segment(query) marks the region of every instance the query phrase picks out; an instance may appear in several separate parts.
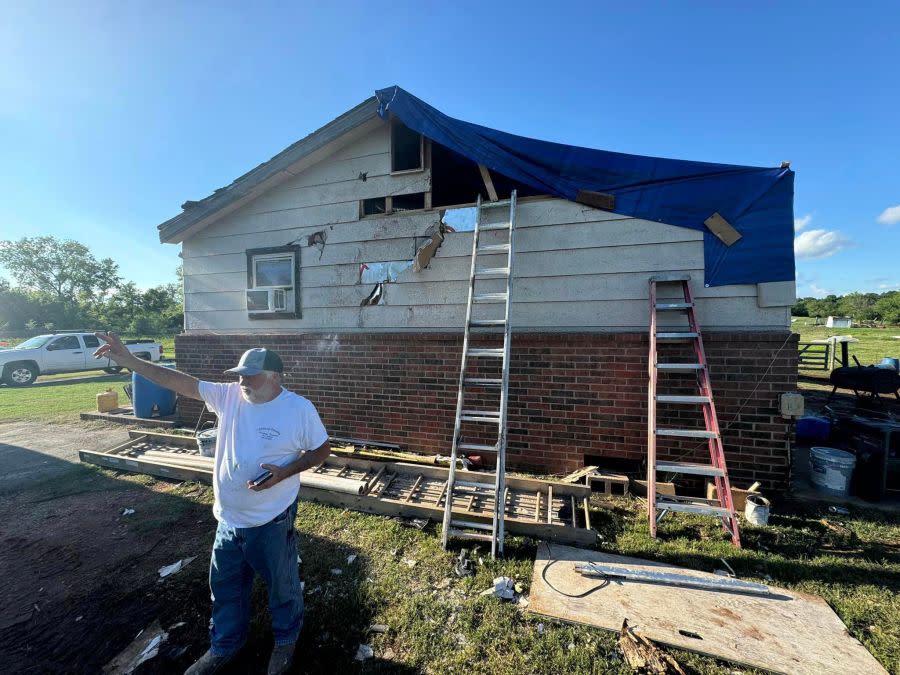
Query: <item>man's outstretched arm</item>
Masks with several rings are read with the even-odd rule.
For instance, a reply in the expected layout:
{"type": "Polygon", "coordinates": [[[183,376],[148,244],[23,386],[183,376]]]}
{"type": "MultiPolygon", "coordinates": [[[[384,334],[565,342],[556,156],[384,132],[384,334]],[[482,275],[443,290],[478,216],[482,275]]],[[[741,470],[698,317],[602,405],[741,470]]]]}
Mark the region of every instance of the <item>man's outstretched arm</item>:
{"type": "Polygon", "coordinates": [[[109,357],[120,366],[136,372],[157,384],[184,396],[195,399],[202,400],[199,391],[199,379],[176,370],[160,366],[139,358],[132,354],[114,333],[94,333],[103,343],[94,353],[95,358],[109,357]]]}

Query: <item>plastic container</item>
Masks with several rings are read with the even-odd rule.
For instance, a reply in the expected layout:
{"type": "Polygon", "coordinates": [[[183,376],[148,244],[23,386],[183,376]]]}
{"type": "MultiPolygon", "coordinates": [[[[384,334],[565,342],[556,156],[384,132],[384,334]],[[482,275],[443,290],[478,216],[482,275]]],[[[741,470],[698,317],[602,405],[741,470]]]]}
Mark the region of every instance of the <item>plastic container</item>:
{"type": "Polygon", "coordinates": [[[135,417],[142,418],[152,418],[155,409],[161,417],[174,414],[177,396],[175,392],[158,385],[134,371],[132,377],[132,401],[135,417]]]}
{"type": "Polygon", "coordinates": [[[196,435],[197,444],[201,455],[205,457],[214,457],[218,433],[218,428],[215,427],[198,432],[196,435]]]}
{"type": "Polygon", "coordinates": [[[98,393],[96,396],[98,412],[104,413],[118,408],[118,393],[108,388],[105,392],[98,393]]]}
{"type": "Polygon", "coordinates": [[[825,493],[840,496],[846,496],[849,491],[849,487],[856,461],[856,457],[850,453],[839,449],[823,447],[812,447],[810,451],[811,479],[813,486],[818,490],[825,493]]]}
{"type": "Polygon", "coordinates": [[[828,418],[813,416],[805,416],[797,419],[795,430],[798,443],[827,441],[831,433],[831,422],[828,418]]]}
{"type": "Polygon", "coordinates": [[[763,526],[767,525],[770,512],[770,504],[769,500],[759,495],[752,494],[747,496],[745,508],[745,517],[748,522],[754,525],[763,526]]]}

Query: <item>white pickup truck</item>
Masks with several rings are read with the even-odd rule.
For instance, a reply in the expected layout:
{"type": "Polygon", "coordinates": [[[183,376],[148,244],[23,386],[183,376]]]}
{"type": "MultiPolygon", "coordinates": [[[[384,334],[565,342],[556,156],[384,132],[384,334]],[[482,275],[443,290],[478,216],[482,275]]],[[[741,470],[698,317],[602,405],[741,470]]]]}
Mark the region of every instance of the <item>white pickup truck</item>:
{"type": "MultiPolygon", "coordinates": [[[[39,375],[103,369],[110,374],[119,372],[123,369],[108,358],[95,359],[92,354],[101,343],[93,333],[75,333],[69,332],[35,336],[10,349],[0,350],[0,377],[8,386],[23,386],[32,384],[39,375]]],[[[135,355],[146,360],[159,361],[162,355],[162,347],[159,343],[148,342],[126,341],[127,348],[135,355]]]]}

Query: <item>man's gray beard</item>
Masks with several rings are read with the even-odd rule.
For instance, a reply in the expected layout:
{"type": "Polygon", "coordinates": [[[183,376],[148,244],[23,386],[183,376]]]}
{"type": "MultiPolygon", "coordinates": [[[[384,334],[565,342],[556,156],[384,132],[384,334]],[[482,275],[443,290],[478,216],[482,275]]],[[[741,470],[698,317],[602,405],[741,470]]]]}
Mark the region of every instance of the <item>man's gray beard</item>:
{"type": "Polygon", "coordinates": [[[241,388],[241,392],[244,399],[250,403],[255,404],[261,403],[265,398],[265,394],[262,390],[251,391],[241,388]]]}

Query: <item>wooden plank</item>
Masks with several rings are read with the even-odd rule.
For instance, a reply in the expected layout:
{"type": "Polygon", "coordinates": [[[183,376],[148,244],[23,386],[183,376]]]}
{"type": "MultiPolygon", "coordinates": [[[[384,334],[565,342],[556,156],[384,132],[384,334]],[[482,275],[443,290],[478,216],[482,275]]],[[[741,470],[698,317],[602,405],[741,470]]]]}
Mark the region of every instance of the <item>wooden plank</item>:
{"type": "Polygon", "coordinates": [[[726,219],[717,212],[704,221],[705,226],[718,238],[727,246],[730,246],[742,238],[742,234],[731,225],[726,219]]]}
{"type": "Polygon", "coordinates": [[[534,515],[534,521],[538,523],[540,518],[541,502],[541,492],[537,490],[536,495],[536,503],[534,515]]]}
{"type": "Polygon", "coordinates": [[[570,499],[571,501],[570,505],[571,511],[571,521],[572,527],[577,527],[576,515],[577,515],[575,497],[570,495],[570,499]]]}
{"type": "Polygon", "coordinates": [[[591,529],[590,523],[589,502],[588,498],[584,497],[583,500],[583,506],[585,517],[585,529],[591,529]]]}
{"type": "Polygon", "coordinates": [[[598,584],[598,580],[582,576],[574,570],[574,564],[596,562],[660,572],[667,571],[716,580],[716,575],[654,562],[554,544],[538,547],[531,586],[528,610],[539,615],[619,631],[624,619],[639,626],[642,634],[654,641],[764,670],[795,675],[886,673],[884,669],[847,630],[825,601],[818,597],[785,589],[773,588],[774,594],[768,597],[632,582],[598,584]]]}
{"type": "Polygon", "coordinates": [[[415,494],[421,485],[423,480],[423,476],[419,475],[417,478],[409,493],[403,500],[408,503],[415,494]]]}
{"type": "Polygon", "coordinates": [[[548,486],[547,505],[547,523],[552,525],[553,519],[553,509],[552,511],[553,503],[553,490],[552,486],[548,486]]]}
{"type": "Polygon", "coordinates": [[[435,506],[439,506],[443,498],[446,493],[448,482],[445,481],[442,486],[441,490],[435,502],[434,501],[435,506]]]}
{"type": "Polygon", "coordinates": [[[479,164],[478,166],[489,197],[490,201],[495,202],[499,200],[499,198],[488,169],[485,165],[479,164]]]}

